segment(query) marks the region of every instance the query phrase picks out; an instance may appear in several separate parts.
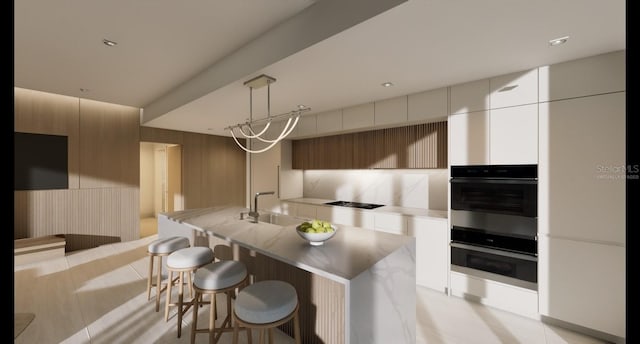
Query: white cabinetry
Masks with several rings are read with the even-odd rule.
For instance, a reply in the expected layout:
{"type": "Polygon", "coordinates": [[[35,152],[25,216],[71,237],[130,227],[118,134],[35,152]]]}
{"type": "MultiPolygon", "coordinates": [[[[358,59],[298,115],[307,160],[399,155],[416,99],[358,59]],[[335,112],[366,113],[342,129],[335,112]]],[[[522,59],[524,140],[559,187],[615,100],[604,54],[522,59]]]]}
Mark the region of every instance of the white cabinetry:
{"type": "Polygon", "coordinates": [[[450,88],[450,114],[458,114],[486,110],[490,108],[490,79],[484,79],[452,86],[450,88]]]}
{"type": "Polygon", "coordinates": [[[490,163],[495,165],[506,164],[538,164],[538,103],[535,104],[497,109],[490,110],[490,130],[489,151],[490,163]]]}
{"type": "Polygon", "coordinates": [[[408,122],[431,121],[446,120],[448,112],[448,88],[441,88],[433,90],[418,93],[409,95],[407,102],[408,122]]]}
{"type": "Polygon", "coordinates": [[[407,235],[407,221],[406,217],[398,214],[380,213],[374,213],[374,229],[377,230],[395,234],[403,235],[407,235]]]}
{"type": "Polygon", "coordinates": [[[416,238],[416,283],[442,292],[447,292],[448,262],[448,227],[446,219],[434,219],[415,217],[408,217],[407,234],[416,238]]]}
{"type": "Polygon", "coordinates": [[[295,129],[291,134],[290,137],[293,138],[305,137],[315,135],[317,131],[317,126],[316,115],[302,115],[299,119],[295,129]]]}
{"type": "Polygon", "coordinates": [[[336,207],[320,206],[319,205],[317,213],[317,219],[326,220],[336,224],[373,229],[374,227],[374,214],[371,212],[335,206],[336,207]]]}
{"type": "Polygon", "coordinates": [[[539,241],[540,249],[539,273],[540,305],[540,313],[547,316],[621,337],[625,337],[625,291],[626,285],[625,248],[621,246],[608,245],[565,239],[541,237],[539,241]]]}
{"type": "Polygon", "coordinates": [[[371,102],[343,109],[342,112],[342,130],[348,130],[365,128],[369,128],[374,126],[374,104],[375,103],[371,102]]]}
{"type": "Polygon", "coordinates": [[[374,102],[374,126],[384,126],[396,124],[404,124],[407,120],[407,96],[398,97],[374,102]]]}
{"type": "Polygon", "coordinates": [[[253,203],[255,192],[275,191],[275,195],[269,195],[261,196],[258,204],[260,209],[277,212],[281,212],[281,206],[280,199],[286,199],[302,197],[302,171],[291,169],[291,141],[287,140],[283,140],[267,151],[259,154],[250,154],[250,160],[251,167],[252,188],[249,192],[250,199],[248,201],[253,203]]]}
{"type": "Polygon", "coordinates": [[[538,102],[538,69],[534,69],[528,71],[513,73],[492,78],[490,80],[491,91],[490,96],[490,108],[492,109],[529,104],[533,104],[538,102]]]}
{"type": "MultiPolygon", "coordinates": [[[[540,313],[546,316],[600,331],[620,337],[625,337],[625,178],[625,92],[612,93],[550,102],[540,104],[539,223],[539,272],[540,313]]],[[[579,60],[577,67],[563,66],[568,69],[580,67],[585,61],[579,60]]],[[[593,71],[594,75],[599,75],[602,71],[593,71]]]]}
{"type": "Polygon", "coordinates": [[[449,116],[448,124],[449,132],[449,156],[451,165],[482,165],[489,164],[489,135],[490,125],[488,112],[482,110],[482,112],[459,114],[449,116]]]}
{"type": "Polygon", "coordinates": [[[531,105],[518,106],[471,113],[450,115],[448,124],[450,132],[449,151],[451,165],[521,164],[537,164],[538,160],[538,104],[529,104],[531,105]]]}
{"type": "Polygon", "coordinates": [[[323,134],[339,132],[343,129],[343,118],[342,109],[331,111],[323,112],[316,115],[317,129],[317,134],[323,134]]]}
{"type": "Polygon", "coordinates": [[[542,102],[615,92],[625,90],[626,75],[625,60],[625,50],[595,56],[539,68],[539,101],[542,102]]]}

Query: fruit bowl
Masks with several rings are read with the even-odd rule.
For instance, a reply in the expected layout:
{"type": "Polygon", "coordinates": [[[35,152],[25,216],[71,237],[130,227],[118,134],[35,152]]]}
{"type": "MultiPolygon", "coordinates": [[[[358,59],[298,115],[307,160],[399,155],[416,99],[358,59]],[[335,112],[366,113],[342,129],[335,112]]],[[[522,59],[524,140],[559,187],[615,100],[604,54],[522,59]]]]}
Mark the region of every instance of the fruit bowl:
{"type": "Polygon", "coordinates": [[[296,226],[296,231],[298,235],[309,242],[313,246],[319,246],[324,244],[324,242],[334,236],[337,230],[337,226],[331,225],[332,231],[328,232],[312,233],[306,232],[301,230],[301,225],[296,226]]]}

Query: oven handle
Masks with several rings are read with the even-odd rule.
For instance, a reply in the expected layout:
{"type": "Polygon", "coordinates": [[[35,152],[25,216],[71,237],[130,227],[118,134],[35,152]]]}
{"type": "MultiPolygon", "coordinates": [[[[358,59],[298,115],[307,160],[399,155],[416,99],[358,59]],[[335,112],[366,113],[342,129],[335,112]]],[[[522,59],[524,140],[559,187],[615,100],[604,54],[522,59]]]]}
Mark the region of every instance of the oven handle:
{"type": "Polygon", "coordinates": [[[537,257],[530,256],[528,255],[510,252],[482,247],[471,245],[452,242],[451,241],[450,246],[452,247],[474,251],[482,252],[492,254],[510,257],[513,258],[531,261],[538,262],[537,257]]]}
{"type": "Polygon", "coordinates": [[[537,178],[531,178],[509,179],[502,179],[496,178],[492,179],[484,178],[453,178],[449,178],[451,183],[464,183],[487,184],[537,184],[538,182],[537,178]]]}

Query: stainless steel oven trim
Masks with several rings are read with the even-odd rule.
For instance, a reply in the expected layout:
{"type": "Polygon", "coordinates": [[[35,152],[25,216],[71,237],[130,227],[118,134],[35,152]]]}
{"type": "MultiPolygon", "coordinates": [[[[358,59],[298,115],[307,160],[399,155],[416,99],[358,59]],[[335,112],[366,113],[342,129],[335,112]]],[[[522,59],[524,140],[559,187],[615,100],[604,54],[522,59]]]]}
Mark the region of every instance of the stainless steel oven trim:
{"type": "Polygon", "coordinates": [[[530,178],[524,179],[525,178],[515,179],[511,179],[493,178],[495,179],[487,178],[479,178],[457,177],[451,177],[450,180],[451,183],[463,183],[486,184],[537,184],[538,182],[537,178],[533,179],[534,178],[530,178]]]}
{"type": "Polygon", "coordinates": [[[474,251],[482,252],[495,255],[504,256],[524,260],[536,262],[538,261],[537,257],[530,256],[528,255],[511,252],[472,245],[451,242],[450,245],[452,247],[474,251]]]}

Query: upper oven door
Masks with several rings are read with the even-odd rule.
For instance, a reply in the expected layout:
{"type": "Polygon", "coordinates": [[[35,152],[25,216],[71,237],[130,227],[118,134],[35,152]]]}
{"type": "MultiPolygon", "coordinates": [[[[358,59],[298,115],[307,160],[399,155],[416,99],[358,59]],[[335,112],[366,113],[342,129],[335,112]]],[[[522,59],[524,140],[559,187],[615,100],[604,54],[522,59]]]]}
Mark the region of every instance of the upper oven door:
{"type": "MultiPolygon", "coordinates": [[[[537,217],[537,178],[519,171],[514,172],[503,166],[500,171],[507,171],[501,175],[496,174],[494,170],[488,169],[478,174],[462,173],[452,167],[451,190],[451,209],[479,212],[532,217],[537,217]]],[[[460,168],[466,168],[468,173],[469,167],[456,167],[460,168]]]]}

